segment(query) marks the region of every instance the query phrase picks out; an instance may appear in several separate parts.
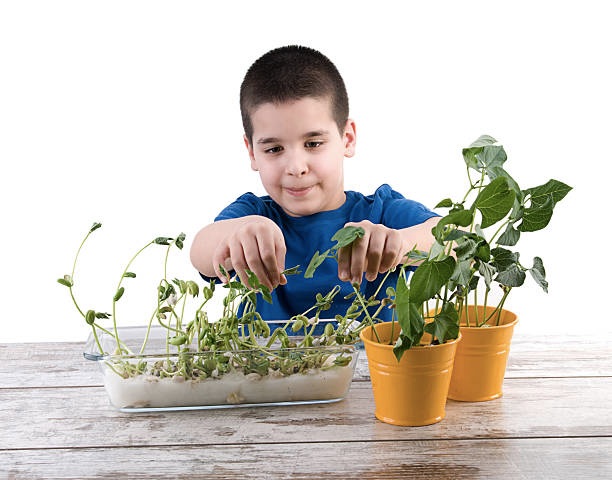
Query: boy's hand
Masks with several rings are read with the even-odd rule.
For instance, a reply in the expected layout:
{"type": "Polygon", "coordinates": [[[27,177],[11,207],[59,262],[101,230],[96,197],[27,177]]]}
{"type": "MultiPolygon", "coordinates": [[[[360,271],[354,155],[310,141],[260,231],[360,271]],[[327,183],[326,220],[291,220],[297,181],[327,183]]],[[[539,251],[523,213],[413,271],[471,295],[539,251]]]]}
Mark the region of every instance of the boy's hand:
{"type": "Polygon", "coordinates": [[[406,253],[402,236],[398,230],[392,229],[380,224],[374,224],[366,219],[360,222],[351,222],[344,225],[364,228],[365,235],[353,242],[350,246],[342,248],[338,251],[338,276],[343,281],[349,281],[360,284],[365,271],[367,281],[373,281],[379,273],[383,273],[400,263],[406,253]]]}
{"type": "Polygon", "coordinates": [[[284,270],[286,250],[284,238],[280,228],[271,220],[264,217],[252,216],[216,247],[212,260],[217,277],[228,280],[222,273],[218,265],[222,264],[226,271],[234,270],[245,285],[249,285],[246,270],[252,271],[257,277],[261,283],[271,289],[286,283],[286,277],[280,273],[284,270]]]}

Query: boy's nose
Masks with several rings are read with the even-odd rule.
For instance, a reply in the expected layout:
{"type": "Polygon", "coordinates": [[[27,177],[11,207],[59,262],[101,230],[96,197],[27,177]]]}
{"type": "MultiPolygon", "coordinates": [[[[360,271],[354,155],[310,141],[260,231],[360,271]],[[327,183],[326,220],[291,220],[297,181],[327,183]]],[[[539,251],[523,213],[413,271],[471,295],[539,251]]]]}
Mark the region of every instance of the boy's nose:
{"type": "Polygon", "coordinates": [[[308,164],[304,156],[296,152],[289,156],[287,163],[287,173],[294,176],[300,176],[305,175],[308,171],[308,164]]]}

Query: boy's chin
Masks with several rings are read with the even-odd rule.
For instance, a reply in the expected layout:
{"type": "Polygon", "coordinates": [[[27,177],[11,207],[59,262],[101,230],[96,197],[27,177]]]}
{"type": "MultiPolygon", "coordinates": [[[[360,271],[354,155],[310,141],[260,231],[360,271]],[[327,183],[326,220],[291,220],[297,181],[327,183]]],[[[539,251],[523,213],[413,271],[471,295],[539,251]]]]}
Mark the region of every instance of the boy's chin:
{"type": "Polygon", "coordinates": [[[288,215],[292,217],[302,217],[311,215],[317,213],[317,210],[313,209],[301,208],[292,208],[282,207],[284,212],[288,215]]]}
{"type": "Polygon", "coordinates": [[[306,201],[298,205],[294,204],[289,204],[281,205],[281,207],[289,216],[296,217],[303,217],[313,215],[325,211],[332,210],[335,208],[327,208],[326,207],[318,204],[314,205],[311,201],[308,205],[306,201]]]}
{"type": "Polygon", "coordinates": [[[280,204],[285,213],[293,217],[302,217],[311,215],[319,212],[320,210],[319,206],[314,204],[311,202],[301,201],[303,202],[283,202],[283,204],[280,204]]]}

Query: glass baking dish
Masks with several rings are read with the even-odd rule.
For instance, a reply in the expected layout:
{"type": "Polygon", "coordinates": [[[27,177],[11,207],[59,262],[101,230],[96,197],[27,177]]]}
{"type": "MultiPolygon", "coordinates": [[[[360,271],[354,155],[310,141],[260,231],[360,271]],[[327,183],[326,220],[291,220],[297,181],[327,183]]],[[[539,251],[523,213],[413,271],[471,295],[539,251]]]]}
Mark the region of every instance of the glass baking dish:
{"type": "Polygon", "coordinates": [[[85,358],[97,362],[101,369],[105,388],[111,404],[122,412],[139,412],[290,405],[337,402],[345,397],[351,385],[358,354],[355,345],[342,345],[283,348],[280,344],[248,350],[232,350],[200,351],[167,345],[167,329],[153,326],[147,333],[147,327],[120,327],[118,331],[123,352],[119,355],[117,343],[111,335],[104,333],[98,335],[103,351],[108,353],[101,354],[94,336],[90,334],[84,353],[85,358]],[[147,338],[146,347],[142,349],[143,338],[147,338]]]}

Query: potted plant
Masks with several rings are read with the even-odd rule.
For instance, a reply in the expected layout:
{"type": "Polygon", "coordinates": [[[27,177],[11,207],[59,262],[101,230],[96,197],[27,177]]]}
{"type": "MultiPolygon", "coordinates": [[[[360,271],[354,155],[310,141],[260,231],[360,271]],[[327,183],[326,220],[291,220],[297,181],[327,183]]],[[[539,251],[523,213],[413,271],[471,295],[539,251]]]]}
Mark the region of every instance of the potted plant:
{"type": "MultiPolygon", "coordinates": [[[[220,289],[214,282],[201,285],[197,281],[174,278],[167,272],[170,250],[182,249],[185,236],[155,238],[139,249],[122,270],[117,284],[110,297],[110,311],[83,308],[77,298],[74,285],[82,286],[75,279],[80,252],[90,235],[102,226],[95,222],[79,246],[70,273],[57,280],[66,288],[78,313],[92,329],[84,357],[97,361],[102,370],[105,387],[112,405],[121,410],[131,412],[156,410],[230,407],[234,406],[332,402],[342,400],[350,387],[358,353],[350,335],[344,335],[328,322],[322,334],[315,334],[315,328],[323,321],[320,317],[338,292],[334,289],[326,295],[317,294],[312,308],[302,314],[273,325],[261,318],[255,309],[258,293],[266,301],[271,301],[270,291],[249,271],[249,289],[235,277],[220,289]],[[119,304],[125,302],[126,292],[136,275],[133,268],[138,258],[146,249],[163,246],[163,274],[151,296],[153,304],[142,313],[143,325],[138,327],[123,327],[118,320],[119,304]],[[224,292],[221,297],[222,313],[219,319],[208,318],[207,308],[213,297],[219,299],[219,292],[224,292]]],[[[284,271],[285,275],[298,273],[295,267],[284,271]]]]}
{"type": "MultiPolygon", "coordinates": [[[[446,312],[454,311],[460,325],[462,340],[457,349],[448,398],[463,401],[484,401],[500,397],[514,325],[519,321],[517,315],[504,307],[510,292],[525,283],[527,272],[545,292],[548,287],[543,261],[539,256],[532,259],[531,266],[524,265],[516,246],[524,234],[544,229],[549,223],[556,204],[564,198],[572,188],[554,178],[539,186],[522,189],[504,168],[507,157],[505,150],[493,137],[483,135],[462,151],[467,173],[468,187],[464,196],[457,202],[446,198],[435,207],[447,208],[448,212],[433,230],[436,242],[429,253],[428,258],[417,270],[411,282],[412,291],[418,290],[419,270],[436,278],[436,286],[442,282],[444,286],[433,308],[446,312]]],[[[431,293],[426,288],[423,297],[431,293]]]]}
{"type": "MultiPolygon", "coordinates": [[[[339,323],[347,326],[352,335],[358,335],[364,344],[369,367],[375,404],[375,416],[383,422],[401,426],[420,426],[439,422],[444,418],[446,401],[459,334],[458,324],[454,310],[435,313],[429,310],[427,302],[441,287],[430,282],[428,286],[432,291],[418,299],[412,284],[407,282],[407,269],[417,263],[427,259],[427,253],[413,250],[407,254],[406,263],[400,267],[395,288],[390,287],[384,292],[380,292],[388,277],[395,269],[388,271],[380,281],[377,290],[367,299],[357,283],[353,284],[352,302],[344,315],[335,317],[339,323]],[[393,316],[391,322],[382,322],[378,316],[383,308],[392,308],[393,316]]],[[[337,258],[337,250],[364,235],[363,228],[345,227],[337,232],[331,240],[336,240],[336,245],[322,254],[317,251],[312,258],[305,274],[306,278],[312,276],[317,267],[328,257],[337,258]]],[[[430,265],[418,267],[413,277],[420,283],[430,265]]]]}
{"type": "MultiPolygon", "coordinates": [[[[537,187],[522,190],[503,167],[507,157],[503,148],[491,136],[482,136],[463,151],[469,182],[467,194],[459,201],[444,200],[435,207],[450,209],[432,231],[436,240],[428,252],[411,250],[400,268],[396,289],[390,288],[383,299],[364,298],[357,285],[353,285],[355,300],[349,309],[365,346],[372,382],[377,418],[390,424],[418,426],[436,422],[444,419],[446,398],[462,400],[485,400],[500,396],[512,330],[518,318],[503,307],[512,289],[523,285],[527,271],[543,289],[547,289],[544,266],[540,257],[534,258],[532,267],[521,265],[519,253],[508,247],[515,247],[523,233],[541,230],[548,225],[555,206],[572,188],[554,179],[537,187]],[[385,307],[394,309],[393,320],[382,324],[375,313],[385,307]],[[492,286],[499,286],[500,293],[495,301],[492,286]],[[414,271],[408,279],[405,270],[417,264],[414,271]],[[378,309],[371,315],[366,307],[378,309]]],[[[327,256],[336,256],[332,254],[316,252],[306,273],[308,276],[327,256]]],[[[353,240],[364,232],[352,231],[353,240]]]]}

